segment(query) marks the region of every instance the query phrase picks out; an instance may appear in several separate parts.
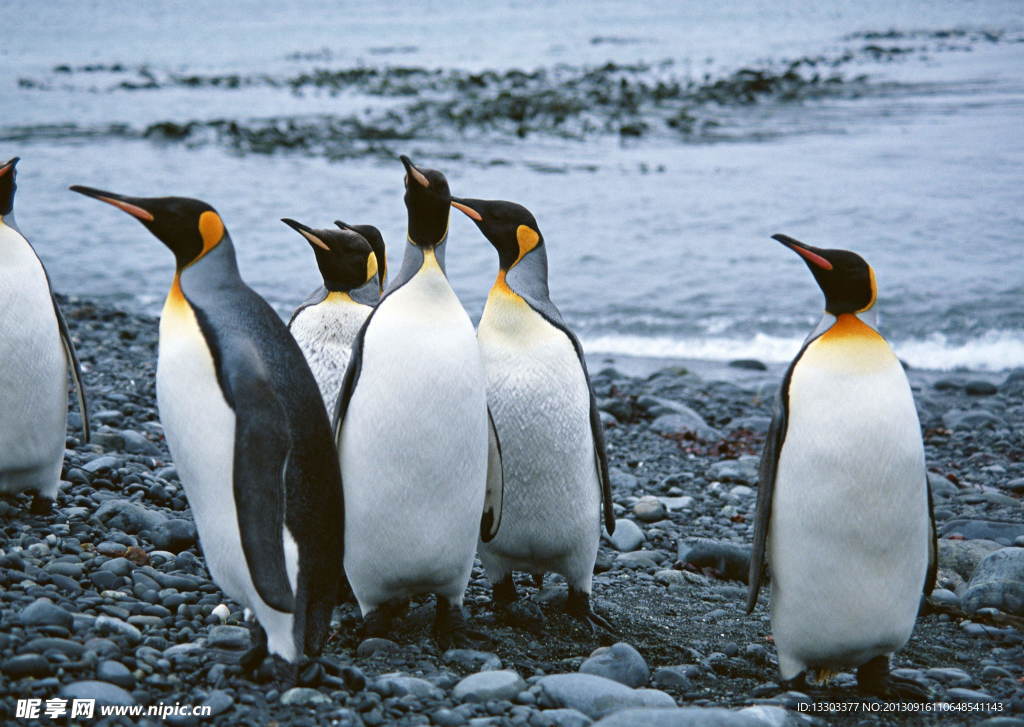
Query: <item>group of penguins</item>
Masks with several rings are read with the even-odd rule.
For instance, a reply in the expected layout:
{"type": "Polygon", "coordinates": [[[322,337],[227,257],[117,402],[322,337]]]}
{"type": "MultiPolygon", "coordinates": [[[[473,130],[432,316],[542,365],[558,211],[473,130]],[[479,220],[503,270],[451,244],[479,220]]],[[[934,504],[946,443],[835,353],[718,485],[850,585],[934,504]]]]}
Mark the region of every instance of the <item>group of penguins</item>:
{"type": "MultiPolygon", "coordinates": [[[[174,253],[176,268],[159,324],[157,401],[166,440],[187,496],[211,576],[225,594],[251,611],[259,625],[250,665],[270,655],[288,666],[320,655],[329,634],[332,610],[351,590],[363,614],[363,637],[388,636],[398,603],[420,593],[436,595],[435,638],[442,647],[477,643],[462,613],[463,597],[478,553],[492,587],[494,611],[514,623],[537,607],[518,595],[512,572],[561,573],[568,585],[566,611],[594,629],[615,632],[590,606],[591,585],[602,525],[611,534],[615,521],[602,426],[581,346],[549,297],[545,240],[531,211],[513,202],[453,197],[444,174],[402,157],[408,230],[401,270],[388,282],[383,236],[375,227],[342,223],[323,230],[283,219],[312,246],[324,285],[296,310],[288,324],[239,276],[233,242],[216,210],[197,199],[132,197],[82,186],[70,189],[116,207],[138,220],[174,253]],[[476,331],[444,274],[446,243],[452,207],[470,218],[497,253],[498,271],[476,331]]],[[[935,531],[919,424],[904,368],[875,328],[875,272],[858,254],[843,250],[821,249],[778,234],[774,238],[802,257],[825,295],[825,312],[785,374],[761,463],[747,608],[752,611],[765,575],[771,578],[771,623],[783,681],[798,686],[854,667],[863,690],[889,698],[926,699],[926,686],[890,673],[890,656],[910,638],[923,592],[930,593],[936,574],[935,531]]],[[[58,489],[64,445],[69,369],[75,380],[87,440],[88,418],[74,349],[41,262],[13,222],[15,158],[0,168],[0,492],[36,491],[32,507],[47,510],[58,489]]]]}

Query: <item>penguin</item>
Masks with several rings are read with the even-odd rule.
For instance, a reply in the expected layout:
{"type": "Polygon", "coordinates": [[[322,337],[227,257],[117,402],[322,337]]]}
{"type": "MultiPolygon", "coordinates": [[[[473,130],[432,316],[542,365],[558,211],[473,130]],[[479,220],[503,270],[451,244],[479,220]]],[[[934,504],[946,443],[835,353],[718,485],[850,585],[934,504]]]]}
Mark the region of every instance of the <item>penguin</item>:
{"type": "Polygon", "coordinates": [[[799,688],[811,680],[826,681],[838,670],[856,668],[859,688],[868,693],[892,699],[928,700],[926,686],[890,673],[890,659],[911,637],[922,595],[932,592],[936,575],[936,535],[921,432],[911,389],[901,363],[877,329],[875,306],[877,287],[874,271],[858,254],[846,250],[820,249],[780,234],[772,237],[802,257],[825,295],[825,312],[786,371],[761,461],[747,605],[748,614],[756,603],[766,564],[771,580],[771,623],[782,679],[799,688]]]}
{"type": "Polygon", "coordinates": [[[279,672],[293,672],[303,656],[317,657],[324,645],[342,577],[344,515],[338,464],[333,450],[330,425],[314,378],[297,343],[269,304],[245,284],[238,271],[232,240],[218,212],[204,201],[178,197],[140,198],[74,185],[72,190],[110,204],[136,218],[175,254],[176,268],[160,321],[157,378],[157,403],[168,446],[188,498],[210,574],[226,595],[253,612],[258,622],[256,645],[243,662],[248,669],[259,665],[268,650],[279,672]]]}
{"type": "Polygon", "coordinates": [[[0,493],[14,493],[25,490],[34,491],[30,511],[36,515],[50,512],[59,487],[65,445],[68,399],[67,377],[70,371],[75,386],[85,442],[90,440],[90,424],[79,362],[65,319],[54,297],[46,270],[30,243],[19,230],[14,218],[15,177],[18,157],[0,166],[0,249],[3,253],[3,262],[0,266],[0,493]]]}
{"type": "Polygon", "coordinates": [[[384,243],[379,231],[373,226],[363,226],[368,237],[341,222],[336,222],[340,229],[313,229],[286,217],[283,222],[302,235],[313,249],[323,280],[323,286],[316,291],[293,313],[288,326],[303,352],[318,384],[327,412],[333,413],[350,355],[352,343],[383,289],[384,277],[384,243]]]}
{"type": "Polygon", "coordinates": [[[483,367],[472,324],[447,279],[444,266],[450,209],[449,185],[441,171],[418,168],[404,155],[408,234],[402,267],[357,336],[336,409],[335,430],[348,524],[345,534],[345,571],[363,616],[364,637],[389,636],[393,602],[428,593],[436,594],[435,640],[445,649],[452,644],[470,646],[477,640],[467,627],[461,605],[472,568],[478,537],[490,541],[500,526],[502,479],[500,448],[488,415],[483,367]]]}
{"type": "Polygon", "coordinates": [[[546,572],[560,573],[568,583],[567,613],[594,628],[614,633],[610,624],[592,610],[590,602],[593,571],[599,545],[602,509],[605,529],[612,534],[615,522],[603,431],[581,344],[549,297],[545,240],[531,211],[513,202],[454,198],[451,205],[471,218],[498,253],[499,268],[476,332],[487,378],[488,403],[501,444],[505,487],[501,530],[496,538],[479,546],[479,556],[491,582],[494,605],[514,620],[536,620],[518,599],[512,570],[530,571],[539,587],[546,572]]]}

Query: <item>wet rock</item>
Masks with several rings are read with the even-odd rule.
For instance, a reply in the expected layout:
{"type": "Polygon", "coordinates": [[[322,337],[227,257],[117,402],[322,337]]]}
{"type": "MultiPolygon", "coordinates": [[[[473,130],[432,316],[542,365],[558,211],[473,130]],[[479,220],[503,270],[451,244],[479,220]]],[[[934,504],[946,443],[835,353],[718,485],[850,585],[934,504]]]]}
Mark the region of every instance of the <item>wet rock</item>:
{"type": "Polygon", "coordinates": [[[595,727],[765,727],[765,723],[752,715],[717,707],[685,707],[662,709],[630,709],[618,712],[595,723],[595,727]]]}
{"type": "Polygon", "coordinates": [[[196,544],[198,536],[194,525],[191,521],[182,519],[170,519],[160,523],[154,528],[147,530],[144,534],[159,548],[175,553],[180,552],[196,544]]]}
{"type": "Polygon", "coordinates": [[[944,499],[956,496],[959,492],[959,488],[947,478],[932,472],[927,472],[927,480],[932,493],[935,498],[944,499]]]}
{"type": "Polygon", "coordinates": [[[940,528],[940,536],[945,537],[958,534],[967,540],[991,540],[1006,546],[1011,545],[1017,537],[1024,535],[1024,522],[1012,522],[977,519],[964,519],[958,518],[946,522],[940,528]]]}
{"type": "Polygon", "coordinates": [[[411,695],[421,699],[428,698],[439,699],[444,696],[444,692],[436,686],[423,679],[395,673],[397,674],[385,674],[378,677],[374,684],[374,690],[383,694],[401,697],[407,695],[411,695]]]}
{"type": "Polygon", "coordinates": [[[552,727],[588,727],[593,724],[593,721],[583,713],[575,709],[565,708],[551,709],[543,711],[544,717],[552,727]]]}
{"type": "Polygon", "coordinates": [[[142,641],[142,637],[141,632],[134,626],[119,618],[102,615],[97,618],[95,625],[97,631],[103,635],[116,635],[121,636],[127,639],[129,643],[136,644],[142,641]]]}
{"type": "Polygon", "coordinates": [[[331,704],[331,698],[315,689],[304,687],[294,687],[282,693],[279,699],[280,703],[286,705],[310,705],[331,704]]]}
{"type": "Polygon", "coordinates": [[[747,582],[749,575],[750,547],[707,540],[690,540],[680,541],[678,548],[678,560],[683,563],[700,571],[709,573],[717,578],[747,582]]]}
{"type": "Polygon", "coordinates": [[[91,474],[97,475],[109,473],[121,466],[121,462],[120,458],[110,455],[97,457],[82,465],[81,469],[91,474]]]}
{"type": "Polygon", "coordinates": [[[578,674],[556,674],[543,677],[537,681],[541,703],[550,707],[567,707],[578,710],[594,720],[614,712],[632,707],[675,707],[674,699],[662,691],[646,689],[633,689],[610,679],[594,675],[577,673],[578,674]]]}
{"type": "Polygon", "coordinates": [[[470,671],[492,671],[501,669],[502,663],[499,657],[493,653],[469,649],[450,649],[444,653],[444,661],[449,664],[454,664],[470,671]]]}
{"type": "Polygon", "coordinates": [[[98,664],[96,672],[97,679],[101,681],[108,682],[124,688],[130,690],[135,687],[135,677],[129,669],[119,662],[111,660],[105,660],[98,664]]]}
{"type": "Polygon", "coordinates": [[[645,686],[650,678],[650,670],[642,655],[628,643],[620,642],[608,647],[602,647],[595,650],[591,655],[579,668],[580,673],[590,674],[607,678],[633,688],[645,686]]]}
{"type": "Polygon", "coordinates": [[[993,696],[981,691],[963,688],[952,688],[946,691],[946,697],[947,701],[955,703],[992,703],[997,701],[993,696]]]}
{"type": "Polygon", "coordinates": [[[665,558],[664,554],[658,551],[648,550],[638,550],[627,553],[619,553],[614,561],[616,565],[627,568],[650,568],[657,567],[665,558]]]}
{"type": "Polygon", "coordinates": [[[1016,547],[1008,547],[992,552],[983,559],[975,571],[961,600],[964,611],[972,615],[982,608],[992,607],[1016,616],[1024,616],[1024,548],[1016,547]]]}
{"type": "Polygon", "coordinates": [[[767,365],[756,359],[735,359],[728,362],[728,366],[739,369],[761,371],[767,371],[767,365]]]}
{"type": "Polygon", "coordinates": [[[708,472],[709,477],[719,480],[737,482],[750,485],[758,483],[758,475],[759,457],[751,455],[743,455],[739,459],[718,461],[711,465],[708,472]]]}
{"type": "Polygon", "coordinates": [[[734,418],[730,421],[728,427],[728,431],[734,431],[742,429],[760,434],[766,434],[769,429],[771,420],[770,417],[761,415],[753,415],[734,418]]]}
{"type": "Polygon", "coordinates": [[[73,617],[68,611],[52,603],[49,599],[39,598],[23,610],[20,615],[21,623],[26,626],[61,626],[70,630],[73,625],[73,617]]]}
{"type": "Polygon", "coordinates": [[[161,513],[130,501],[117,499],[107,499],[97,510],[93,515],[94,519],[109,528],[115,528],[133,534],[146,530],[154,531],[167,517],[161,513]]]}
{"type": "Polygon", "coordinates": [[[200,704],[210,707],[210,715],[215,716],[225,712],[234,706],[235,701],[231,694],[225,690],[214,690],[207,695],[206,699],[200,704]]]}
{"type": "Polygon", "coordinates": [[[942,420],[945,427],[952,430],[994,428],[1006,427],[1006,423],[1002,419],[991,412],[983,409],[976,409],[968,411],[953,408],[942,416],[942,420]]]}
{"type": "Polygon", "coordinates": [[[516,671],[506,670],[480,672],[466,677],[453,688],[452,697],[459,701],[466,701],[485,702],[491,700],[511,700],[520,692],[526,689],[526,683],[516,671]]]}
{"type": "Polygon", "coordinates": [[[645,496],[640,498],[634,503],[633,510],[634,516],[639,520],[643,522],[650,523],[657,522],[667,517],[667,507],[657,497],[651,496],[645,496]]]}
{"type": "Polygon", "coordinates": [[[134,697],[126,690],[116,685],[107,682],[95,680],[85,680],[70,683],[61,688],[60,696],[70,699],[94,699],[98,705],[132,705],[136,703],[134,697]]]}
{"type": "Polygon", "coordinates": [[[987,540],[964,540],[940,538],[938,542],[939,552],[939,567],[956,573],[966,580],[970,578],[979,563],[991,552],[1000,549],[1001,545],[995,541],[987,540]]]}
{"type": "Polygon", "coordinates": [[[668,666],[657,669],[653,675],[652,682],[657,688],[684,691],[692,688],[692,679],[700,672],[700,668],[693,665],[682,665],[678,666],[668,666]]]}
{"type": "Polygon", "coordinates": [[[702,417],[691,409],[684,407],[685,411],[660,415],[650,423],[651,429],[657,433],[666,436],[681,436],[689,435],[704,441],[716,441],[722,438],[721,432],[707,424],[702,417]]]}
{"type": "Polygon", "coordinates": [[[216,648],[238,651],[248,649],[250,645],[250,634],[249,629],[240,626],[226,625],[218,625],[210,628],[207,638],[207,647],[216,648]]]}
{"type": "Polygon", "coordinates": [[[965,393],[974,396],[990,396],[995,395],[998,391],[998,387],[988,381],[982,380],[970,380],[965,385],[964,389],[965,393]]]}
{"type": "Polygon", "coordinates": [[[629,552],[634,551],[641,547],[646,539],[642,530],[634,521],[623,518],[616,520],[615,533],[608,538],[614,547],[621,552],[629,552]]]}
{"type": "Polygon", "coordinates": [[[363,640],[356,649],[357,656],[363,658],[371,656],[380,652],[396,652],[402,649],[396,642],[382,638],[373,637],[363,640]]]}
{"type": "Polygon", "coordinates": [[[23,653],[8,659],[0,665],[0,671],[13,681],[26,677],[45,677],[51,672],[47,659],[38,653],[23,653]]]}

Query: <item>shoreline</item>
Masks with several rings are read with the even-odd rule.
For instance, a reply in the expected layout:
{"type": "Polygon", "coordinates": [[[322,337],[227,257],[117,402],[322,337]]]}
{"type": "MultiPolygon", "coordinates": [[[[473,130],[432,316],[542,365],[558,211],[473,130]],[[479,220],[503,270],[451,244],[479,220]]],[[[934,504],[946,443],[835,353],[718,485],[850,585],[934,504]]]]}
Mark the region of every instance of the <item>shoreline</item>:
{"type": "MultiPolygon", "coordinates": [[[[24,495],[0,499],[0,654],[0,711],[14,713],[16,700],[75,695],[142,705],[178,703],[211,705],[211,719],[124,720],[113,724],[308,724],[584,727],[618,709],[649,706],[720,709],[721,725],[949,724],[949,713],[816,714],[799,711],[824,702],[872,700],[855,691],[851,672],[840,673],[831,687],[789,692],[779,684],[765,594],[752,615],[745,615],[743,575],[750,539],[758,457],[781,367],[749,371],[715,363],[596,356],[587,358],[606,428],[618,529],[612,539],[603,536],[594,577],[594,605],[619,631],[615,639],[593,635],[561,612],[567,590],[561,578],[550,574],[540,591],[526,575],[516,579],[521,593],[538,605],[546,620],[541,633],[496,620],[483,571],[475,565],[465,599],[468,621],[489,640],[479,651],[439,651],[430,636],[433,599],[415,598],[388,642],[361,643],[355,604],[338,607],[324,661],[297,689],[280,688],[265,667],[255,677],[243,676],[236,662],[251,640],[240,610],[209,580],[183,491],[167,452],[155,404],[156,320],[77,297],[61,300],[82,360],[96,429],[93,444],[81,446],[74,414],[70,418],[62,487],[53,514],[31,516],[24,495]],[[629,645],[596,653],[614,641],[629,645]]],[[[955,715],[962,722],[980,723],[987,717],[1024,715],[1024,640],[1014,599],[1023,585],[1010,574],[988,579],[991,587],[978,595],[991,553],[1024,554],[1024,460],[1024,373],[1004,374],[970,395],[965,384],[990,375],[913,371],[940,534],[940,590],[926,603],[910,643],[895,656],[894,666],[930,684],[936,702],[983,705],[955,715]]],[[[620,711],[618,725],[644,725],[620,711]]]]}

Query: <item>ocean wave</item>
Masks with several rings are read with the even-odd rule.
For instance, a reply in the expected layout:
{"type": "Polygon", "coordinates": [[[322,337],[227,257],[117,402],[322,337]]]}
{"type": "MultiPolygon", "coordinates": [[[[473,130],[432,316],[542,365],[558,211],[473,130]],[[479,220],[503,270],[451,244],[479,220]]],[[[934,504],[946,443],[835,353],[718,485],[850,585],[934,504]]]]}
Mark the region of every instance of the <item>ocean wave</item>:
{"type": "MultiPolygon", "coordinates": [[[[803,341],[802,337],[777,336],[759,333],[749,337],[700,337],[642,336],[614,334],[583,336],[582,343],[588,354],[608,354],[650,358],[693,359],[721,361],[744,358],[757,359],[767,363],[788,363],[797,354],[803,341]]],[[[959,368],[996,371],[1006,370],[1024,365],[1024,331],[991,330],[971,339],[960,342],[938,333],[921,338],[897,339],[890,342],[898,356],[912,367],[933,370],[951,370],[959,368]]]]}

